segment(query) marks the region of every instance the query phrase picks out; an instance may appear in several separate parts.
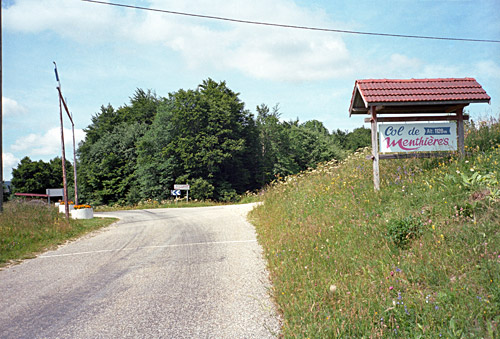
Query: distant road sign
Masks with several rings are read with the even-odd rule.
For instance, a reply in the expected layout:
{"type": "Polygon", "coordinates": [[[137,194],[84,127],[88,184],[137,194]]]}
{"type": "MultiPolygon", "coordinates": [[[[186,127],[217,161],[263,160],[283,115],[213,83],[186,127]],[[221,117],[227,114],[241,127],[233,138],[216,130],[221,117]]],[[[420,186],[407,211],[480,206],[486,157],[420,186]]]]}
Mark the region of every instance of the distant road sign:
{"type": "Polygon", "coordinates": [[[179,190],[171,190],[171,195],[174,196],[179,196],[181,195],[181,191],[179,190]]]}
{"type": "Polygon", "coordinates": [[[188,190],[190,189],[190,185],[188,184],[174,184],[174,190],[188,190]]]}
{"type": "Polygon", "coordinates": [[[46,194],[50,197],[64,197],[63,188],[56,188],[58,189],[52,188],[54,189],[46,189],[46,194]]]}

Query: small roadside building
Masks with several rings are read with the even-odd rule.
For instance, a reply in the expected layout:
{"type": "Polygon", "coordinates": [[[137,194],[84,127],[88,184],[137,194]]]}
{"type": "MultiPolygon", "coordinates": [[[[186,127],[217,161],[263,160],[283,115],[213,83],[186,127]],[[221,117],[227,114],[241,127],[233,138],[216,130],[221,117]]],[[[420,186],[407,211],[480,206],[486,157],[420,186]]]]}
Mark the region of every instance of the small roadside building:
{"type": "Polygon", "coordinates": [[[349,116],[356,115],[368,116],[364,121],[371,124],[373,169],[374,173],[374,188],[379,191],[379,160],[388,159],[414,157],[427,157],[441,155],[445,151],[458,151],[464,154],[464,121],[470,118],[462,112],[471,103],[489,103],[491,99],[479,83],[473,78],[437,78],[435,79],[372,79],[356,80],[349,109],[349,116]],[[379,124],[388,124],[382,128],[379,134],[379,124]],[[379,148],[379,140],[383,147],[379,148]]]}

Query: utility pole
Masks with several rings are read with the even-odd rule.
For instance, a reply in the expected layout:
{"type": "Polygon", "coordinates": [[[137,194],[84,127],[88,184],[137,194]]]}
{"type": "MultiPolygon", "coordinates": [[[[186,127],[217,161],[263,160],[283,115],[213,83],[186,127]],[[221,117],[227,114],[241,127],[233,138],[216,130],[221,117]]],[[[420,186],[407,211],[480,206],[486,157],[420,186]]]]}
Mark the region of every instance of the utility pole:
{"type": "Polygon", "coordinates": [[[62,99],[59,79],[57,70],[57,66],[54,61],[54,69],[56,77],[56,81],[57,81],[59,86],[57,88],[59,95],[60,118],[61,130],[61,135],[62,157],[62,161],[63,183],[63,189],[65,209],[65,214],[67,221],[69,218],[69,214],[68,195],[67,184],[65,156],[65,148],[64,139],[63,124],[62,103],[62,99]]]}
{"type": "MultiPolygon", "coordinates": [[[[74,189],[75,205],[78,205],[78,197],[77,178],[76,155],[76,150],[75,131],[73,117],[71,113],[70,113],[66,102],[64,98],[63,98],[61,86],[57,70],[57,65],[56,67],[55,65],[55,69],[56,79],[58,82],[59,87],[57,87],[59,94],[60,104],[62,103],[63,106],[70,120],[72,125],[73,147],[73,158],[74,180],[74,189]]],[[[53,63],[56,65],[55,62],[53,63]]],[[[61,124],[62,126],[62,121],[61,124]]]]}
{"type": "Polygon", "coordinates": [[[2,17],[1,0],[0,2],[0,213],[4,212],[3,211],[3,197],[4,193],[3,186],[3,123],[2,125],[3,117],[3,84],[2,61],[2,17]]]}
{"type": "Polygon", "coordinates": [[[73,138],[73,155],[74,155],[73,159],[74,179],[74,191],[75,201],[75,205],[78,205],[78,196],[77,181],[77,177],[76,158],[76,153],[75,136],[74,123],[72,117],[72,113],[71,115],[72,130],[73,138]]]}

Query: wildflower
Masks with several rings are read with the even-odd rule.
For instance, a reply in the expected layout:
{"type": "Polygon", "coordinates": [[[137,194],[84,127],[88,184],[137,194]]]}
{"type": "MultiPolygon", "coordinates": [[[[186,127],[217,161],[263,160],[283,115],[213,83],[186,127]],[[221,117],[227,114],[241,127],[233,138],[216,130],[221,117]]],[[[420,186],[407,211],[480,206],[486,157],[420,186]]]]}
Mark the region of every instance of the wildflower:
{"type": "Polygon", "coordinates": [[[391,286],[390,285],[389,290],[393,290],[393,286],[391,286]]]}

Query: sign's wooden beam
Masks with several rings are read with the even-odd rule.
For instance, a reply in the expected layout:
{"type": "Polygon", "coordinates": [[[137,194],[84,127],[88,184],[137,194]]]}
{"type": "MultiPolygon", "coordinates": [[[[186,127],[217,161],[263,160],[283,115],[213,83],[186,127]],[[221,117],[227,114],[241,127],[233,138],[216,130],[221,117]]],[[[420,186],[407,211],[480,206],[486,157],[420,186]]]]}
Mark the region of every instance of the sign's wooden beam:
{"type": "MultiPolygon", "coordinates": [[[[387,122],[403,122],[434,121],[458,121],[460,117],[456,116],[424,116],[418,117],[412,116],[414,117],[378,117],[376,121],[380,123],[387,122]]],[[[371,123],[371,118],[365,118],[364,121],[366,123],[371,123]]],[[[462,120],[469,120],[469,115],[464,115],[462,120]]]]}

